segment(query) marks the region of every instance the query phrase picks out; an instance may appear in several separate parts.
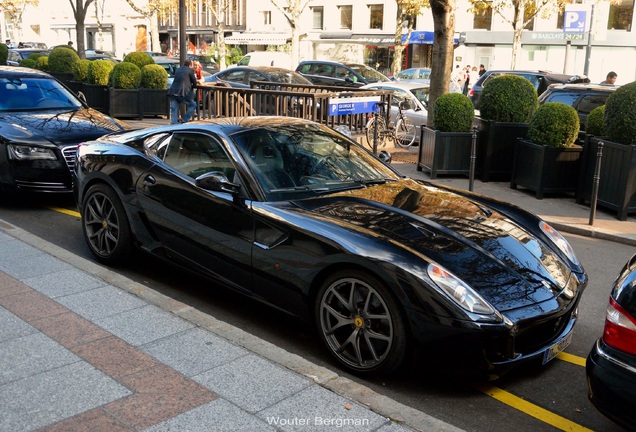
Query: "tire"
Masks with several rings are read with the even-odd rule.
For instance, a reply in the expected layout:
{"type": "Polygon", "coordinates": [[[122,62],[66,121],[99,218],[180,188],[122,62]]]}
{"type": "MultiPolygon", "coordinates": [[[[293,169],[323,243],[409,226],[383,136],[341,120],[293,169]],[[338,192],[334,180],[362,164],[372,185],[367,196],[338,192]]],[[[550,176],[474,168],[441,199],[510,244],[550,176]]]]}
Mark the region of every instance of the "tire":
{"type": "Polygon", "coordinates": [[[322,285],[316,298],[315,311],[316,324],[321,339],[331,354],[343,366],[350,371],[360,375],[371,374],[385,374],[399,368],[407,354],[407,333],[404,315],[401,307],[385,286],[376,278],[356,270],[337,272],[329,277],[322,285]]]}
{"type": "Polygon", "coordinates": [[[396,144],[403,147],[408,147],[412,145],[415,141],[417,128],[408,118],[404,117],[405,118],[399,120],[396,125],[396,144]]]}
{"type": "Polygon", "coordinates": [[[89,188],[82,203],[82,226],[85,239],[91,251],[98,261],[108,264],[114,264],[122,261],[129,255],[132,245],[130,225],[121,201],[113,189],[103,184],[98,184],[89,188]]]}
{"type": "Polygon", "coordinates": [[[377,147],[384,146],[386,138],[386,125],[384,120],[380,117],[374,117],[368,122],[366,130],[366,141],[369,148],[373,150],[374,131],[377,127],[377,147]]]}

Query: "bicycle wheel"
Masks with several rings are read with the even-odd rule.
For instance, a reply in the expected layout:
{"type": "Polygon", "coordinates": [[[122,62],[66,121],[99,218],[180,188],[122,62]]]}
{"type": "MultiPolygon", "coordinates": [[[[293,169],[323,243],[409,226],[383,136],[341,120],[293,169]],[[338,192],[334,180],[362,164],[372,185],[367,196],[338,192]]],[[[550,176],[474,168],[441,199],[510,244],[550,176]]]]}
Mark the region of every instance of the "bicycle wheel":
{"type": "Polygon", "coordinates": [[[396,125],[395,138],[396,138],[395,142],[400,146],[404,147],[408,147],[412,145],[415,141],[417,127],[406,117],[401,118],[403,119],[399,119],[396,125]]]}
{"type": "Polygon", "coordinates": [[[375,134],[374,130],[377,130],[377,147],[384,146],[386,137],[386,124],[383,118],[379,117],[374,117],[368,122],[366,130],[366,141],[369,148],[373,149],[374,134],[375,134]]]}

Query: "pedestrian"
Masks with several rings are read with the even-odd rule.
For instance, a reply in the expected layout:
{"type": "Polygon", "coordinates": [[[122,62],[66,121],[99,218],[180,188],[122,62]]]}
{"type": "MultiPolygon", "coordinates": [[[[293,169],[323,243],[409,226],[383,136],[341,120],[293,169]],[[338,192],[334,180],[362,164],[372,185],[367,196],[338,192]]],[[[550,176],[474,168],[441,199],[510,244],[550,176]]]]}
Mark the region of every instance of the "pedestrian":
{"type": "Polygon", "coordinates": [[[464,77],[465,77],[463,85],[462,92],[465,95],[467,95],[471,84],[471,77],[470,72],[471,70],[470,65],[467,65],[464,70],[464,77]]]}
{"type": "Polygon", "coordinates": [[[478,74],[480,78],[486,71],[485,66],[482,64],[481,63],[479,67],[479,71],[478,74]]]}
{"type": "Polygon", "coordinates": [[[170,106],[171,124],[177,124],[179,121],[179,107],[183,102],[186,106],[186,111],[184,116],[181,120],[182,123],[190,122],[197,105],[194,99],[194,88],[197,84],[197,79],[194,72],[192,60],[186,59],[183,65],[178,68],[175,72],[173,83],[168,90],[168,95],[170,99],[170,106]]]}
{"type": "Polygon", "coordinates": [[[617,79],[617,73],[613,71],[610,71],[606,76],[606,80],[601,82],[600,84],[613,85],[614,85],[617,79]]]}

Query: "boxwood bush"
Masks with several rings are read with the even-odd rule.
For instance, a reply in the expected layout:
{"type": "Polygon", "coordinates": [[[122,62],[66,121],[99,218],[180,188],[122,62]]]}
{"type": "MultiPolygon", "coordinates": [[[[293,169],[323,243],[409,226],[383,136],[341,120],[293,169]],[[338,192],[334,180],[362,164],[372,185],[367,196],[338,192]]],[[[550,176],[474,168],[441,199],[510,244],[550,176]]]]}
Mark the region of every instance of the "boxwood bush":
{"type": "Polygon", "coordinates": [[[112,71],[111,87],[119,89],[138,89],[141,81],[141,69],[134,63],[125,61],[115,65],[112,71]]]}
{"type": "Polygon", "coordinates": [[[44,55],[39,57],[38,57],[36,61],[36,68],[43,71],[49,71],[49,62],[48,64],[49,59],[48,56],[44,55]]]}
{"type": "Polygon", "coordinates": [[[604,122],[605,110],[605,105],[601,105],[592,110],[588,115],[586,121],[586,127],[585,132],[592,135],[597,136],[604,136],[605,134],[604,122]]]}
{"type": "Polygon", "coordinates": [[[7,64],[8,54],[8,47],[5,43],[0,43],[0,65],[5,65],[7,64]]]}
{"type": "Polygon", "coordinates": [[[604,123],[605,131],[609,140],[627,145],[636,144],[636,81],[622,86],[613,92],[607,99],[605,112],[604,123]]]}
{"type": "Polygon", "coordinates": [[[27,58],[25,59],[24,59],[19,62],[19,66],[29,68],[36,69],[37,64],[35,59],[27,58]]]}
{"type": "Polygon", "coordinates": [[[72,73],[72,68],[75,63],[79,62],[80,59],[76,51],[71,48],[63,46],[59,46],[52,50],[49,55],[49,71],[55,73],[72,73]]]}
{"type": "Polygon", "coordinates": [[[155,64],[151,64],[144,66],[141,70],[141,87],[151,89],[166,89],[168,81],[168,75],[166,70],[162,66],[155,64]]]}
{"type": "Polygon", "coordinates": [[[433,108],[434,115],[433,128],[443,132],[469,132],[472,126],[474,117],[474,106],[470,99],[466,96],[460,93],[446,93],[437,98],[433,108]]]}
{"type": "Polygon", "coordinates": [[[155,63],[153,58],[148,54],[144,52],[131,52],[125,56],[123,62],[128,62],[137,65],[140,70],[146,65],[155,63]]]}
{"type": "Polygon", "coordinates": [[[109,81],[110,75],[114,67],[114,63],[109,60],[95,60],[90,62],[87,75],[88,83],[92,84],[101,85],[108,85],[109,81]]]}
{"type": "Polygon", "coordinates": [[[478,103],[480,111],[480,118],[502,122],[528,123],[538,106],[538,98],[536,90],[530,81],[520,76],[516,75],[505,74],[493,78],[487,81],[480,96],[478,103]]]}
{"type": "Polygon", "coordinates": [[[91,63],[90,60],[83,59],[73,66],[73,76],[75,81],[84,82],[88,82],[88,70],[91,63]]]}
{"type": "Polygon", "coordinates": [[[577,138],[580,128],[580,121],[576,110],[570,105],[558,102],[547,102],[540,106],[533,115],[529,122],[528,139],[534,143],[554,147],[566,148],[572,146],[577,138]]]}

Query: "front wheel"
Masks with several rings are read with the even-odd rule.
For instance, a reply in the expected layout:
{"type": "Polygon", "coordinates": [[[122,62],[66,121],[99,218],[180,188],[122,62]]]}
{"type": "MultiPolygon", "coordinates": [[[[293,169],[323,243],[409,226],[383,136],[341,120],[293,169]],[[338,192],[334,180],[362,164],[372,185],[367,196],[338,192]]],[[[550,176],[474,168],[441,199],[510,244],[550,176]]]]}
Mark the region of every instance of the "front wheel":
{"type": "Polygon", "coordinates": [[[359,271],[352,270],[336,272],[325,281],[318,293],[315,308],[316,323],[322,340],[330,352],[344,367],[358,374],[388,373],[400,366],[406,356],[407,346],[407,331],[401,307],[383,284],[376,278],[359,271]]]}
{"type": "Polygon", "coordinates": [[[129,253],[132,244],[130,226],[123,205],[114,190],[105,184],[98,184],[91,187],[87,192],[82,205],[82,225],[85,239],[91,251],[99,261],[110,264],[122,261],[129,253]]]}
{"type": "Polygon", "coordinates": [[[377,144],[376,148],[385,145],[386,133],[386,124],[383,118],[379,116],[374,116],[368,123],[366,129],[366,140],[368,147],[373,150],[374,136],[377,129],[377,144]]]}
{"type": "Polygon", "coordinates": [[[417,128],[413,122],[406,117],[404,117],[398,121],[396,125],[396,143],[403,147],[408,147],[412,145],[415,141],[417,128]]]}

